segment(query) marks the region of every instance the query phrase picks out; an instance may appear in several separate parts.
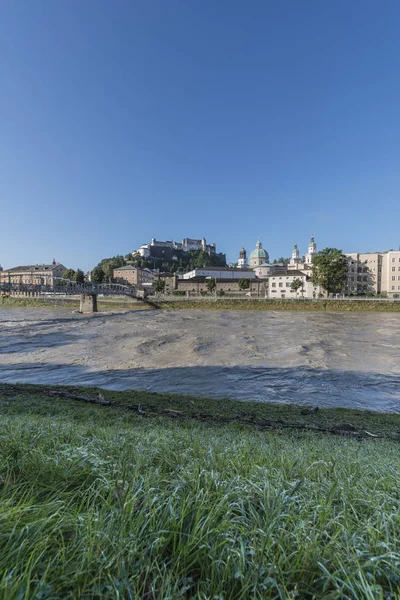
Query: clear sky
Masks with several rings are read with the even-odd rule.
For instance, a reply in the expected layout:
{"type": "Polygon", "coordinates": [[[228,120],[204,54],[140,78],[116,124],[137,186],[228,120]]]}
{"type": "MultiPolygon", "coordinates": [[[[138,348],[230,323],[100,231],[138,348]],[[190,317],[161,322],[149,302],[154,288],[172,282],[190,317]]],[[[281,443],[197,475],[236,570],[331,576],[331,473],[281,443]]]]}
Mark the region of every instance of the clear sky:
{"type": "Polygon", "coordinates": [[[154,237],[161,240],[205,237],[234,261],[242,244],[250,251],[259,237],[272,258],[289,255],[295,242],[303,253],[313,233],[320,248],[332,245],[346,251],[374,251],[400,247],[400,2],[396,0],[250,0],[126,0],[38,0],[27,2],[3,0],[0,6],[0,263],[5,267],[58,260],[68,267],[90,269],[103,257],[131,251],[154,237]]]}

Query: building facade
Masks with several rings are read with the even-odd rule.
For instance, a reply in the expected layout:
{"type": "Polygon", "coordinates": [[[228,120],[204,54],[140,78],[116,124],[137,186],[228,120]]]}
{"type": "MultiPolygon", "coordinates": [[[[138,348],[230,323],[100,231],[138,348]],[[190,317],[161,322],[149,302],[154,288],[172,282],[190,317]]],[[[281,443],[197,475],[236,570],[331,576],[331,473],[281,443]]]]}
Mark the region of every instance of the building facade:
{"type": "Polygon", "coordinates": [[[183,279],[186,280],[192,279],[196,277],[206,277],[220,279],[236,279],[243,278],[254,279],[256,276],[253,270],[248,268],[243,268],[239,270],[235,268],[225,267],[204,267],[200,268],[196,268],[184,274],[183,275],[183,279]]]}
{"type": "Polygon", "coordinates": [[[347,271],[346,288],[345,292],[349,295],[371,294],[376,295],[382,295],[396,299],[400,297],[400,251],[391,250],[383,253],[346,253],[348,270],[347,271]]]}
{"type": "Polygon", "coordinates": [[[53,260],[52,264],[43,264],[20,266],[5,270],[0,271],[0,283],[7,283],[31,285],[48,285],[52,286],[57,283],[57,279],[62,278],[63,274],[67,270],[65,266],[53,260]]]}
{"type": "Polygon", "coordinates": [[[154,280],[154,276],[153,272],[148,269],[144,269],[136,267],[129,265],[127,265],[113,270],[113,276],[115,280],[119,283],[125,284],[134,285],[139,288],[143,288],[151,286],[154,280]]]}
{"type": "Polygon", "coordinates": [[[308,274],[304,271],[291,269],[291,270],[276,271],[268,276],[268,297],[271,298],[284,299],[288,298],[292,299],[299,298],[314,299],[322,297],[324,294],[320,287],[312,283],[308,274]],[[295,280],[300,281],[302,285],[297,291],[292,289],[292,285],[295,280]]]}

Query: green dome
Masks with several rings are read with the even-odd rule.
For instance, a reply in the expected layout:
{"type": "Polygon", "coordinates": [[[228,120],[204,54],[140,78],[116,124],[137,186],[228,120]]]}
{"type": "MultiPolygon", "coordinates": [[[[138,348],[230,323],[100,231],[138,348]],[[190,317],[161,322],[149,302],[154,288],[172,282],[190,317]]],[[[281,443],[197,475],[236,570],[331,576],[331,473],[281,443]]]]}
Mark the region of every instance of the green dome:
{"type": "Polygon", "coordinates": [[[261,242],[257,242],[256,247],[251,253],[250,255],[250,259],[259,258],[263,259],[265,263],[269,261],[269,256],[267,252],[262,247],[262,246],[261,242]]]}

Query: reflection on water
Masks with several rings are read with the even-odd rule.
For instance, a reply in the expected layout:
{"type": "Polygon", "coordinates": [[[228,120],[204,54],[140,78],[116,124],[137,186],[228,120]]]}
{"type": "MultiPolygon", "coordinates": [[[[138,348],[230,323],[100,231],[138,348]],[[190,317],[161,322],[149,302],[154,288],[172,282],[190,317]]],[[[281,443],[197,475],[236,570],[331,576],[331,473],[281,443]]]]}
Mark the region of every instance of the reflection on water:
{"type": "Polygon", "coordinates": [[[114,389],[144,389],[217,397],[226,396],[251,400],[366,408],[396,412],[400,410],[400,314],[368,313],[337,313],[230,311],[143,311],[121,314],[82,316],[68,312],[37,309],[0,309],[0,381],[13,381],[97,385],[114,389]]]}

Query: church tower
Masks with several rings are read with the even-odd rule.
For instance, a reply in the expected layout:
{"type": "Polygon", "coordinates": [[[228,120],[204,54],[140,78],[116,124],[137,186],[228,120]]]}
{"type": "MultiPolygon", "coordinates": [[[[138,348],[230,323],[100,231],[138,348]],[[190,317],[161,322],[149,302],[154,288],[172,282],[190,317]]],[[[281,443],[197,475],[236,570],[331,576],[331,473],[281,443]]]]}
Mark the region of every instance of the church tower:
{"type": "Polygon", "coordinates": [[[312,236],[308,247],[308,252],[305,257],[305,263],[309,265],[313,264],[312,263],[313,257],[316,255],[317,251],[317,246],[315,242],[314,236],[312,236]]]}
{"type": "Polygon", "coordinates": [[[237,265],[238,268],[247,268],[248,266],[247,257],[247,253],[244,247],[242,247],[240,251],[239,257],[237,265]]]}
{"type": "Polygon", "coordinates": [[[289,264],[292,266],[297,266],[300,262],[299,251],[297,245],[298,244],[295,244],[293,249],[291,258],[289,264]]]}

